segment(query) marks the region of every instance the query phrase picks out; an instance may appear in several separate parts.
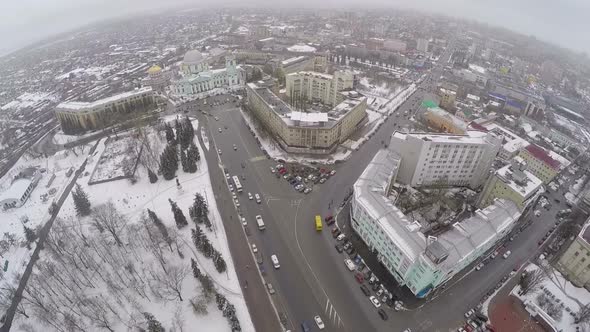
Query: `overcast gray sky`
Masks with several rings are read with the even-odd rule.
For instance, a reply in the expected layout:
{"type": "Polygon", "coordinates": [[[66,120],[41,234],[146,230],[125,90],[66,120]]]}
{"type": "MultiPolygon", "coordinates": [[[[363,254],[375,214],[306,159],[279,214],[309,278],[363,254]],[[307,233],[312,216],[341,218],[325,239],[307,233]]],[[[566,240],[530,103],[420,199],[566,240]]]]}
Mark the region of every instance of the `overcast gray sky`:
{"type": "MultiPolygon", "coordinates": [[[[522,33],[534,35],[538,38],[578,51],[590,52],[590,20],[586,17],[590,11],[590,0],[411,0],[329,0],[320,2],[327,6],[368,6],[373,5],[395,7],[399,6],[436,12],[473,19],[508,28],[522,33]]],[[[0,33],[3,37],[0,46],[0,54],[16,49],[51,35],[73,29],[83,25],[108,18],[177,5],[193,4],[199,6],[233,4],[252,4],[289,6],[295,4],[301,7],[319,4],[314,0],[247,0],[243,1],[233,0],[3,0],[3,7],[0,13],[0,33]]]]}

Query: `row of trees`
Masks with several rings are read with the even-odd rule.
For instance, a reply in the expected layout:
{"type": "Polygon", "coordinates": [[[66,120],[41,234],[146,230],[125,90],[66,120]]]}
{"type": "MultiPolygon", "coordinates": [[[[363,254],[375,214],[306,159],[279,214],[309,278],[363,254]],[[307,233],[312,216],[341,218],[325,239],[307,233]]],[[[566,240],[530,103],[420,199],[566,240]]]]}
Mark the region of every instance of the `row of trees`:
{"type": "MultiPolygon", "coordinates": [[[[188,118],[182,118],[184,119],[175,121],[175,130],[168,122],[164,126],[165,133],[168,144],[160,156],[160,171],[166,181],[174,178],[178,168],[179,156],[180,153],[180,161],[183,171],[190,173],[195,173],[198,169],[197,163],[200,159],[199,151],[194,142],[194,129],[191,122],[188,118]]],[[[154,177],[150,176],[151,181],[154,177]]],[[[152,183],[158,180],[156,178],[152,183]]]]}
{"type": "MultiPolygon", "coordinates": [[[[212,282],[211,278],[201,272],[198,267],[196,261],[191,258],[191,267],[193,272],[193,276],[201,283],[202,296],[209,301],[215,296],[217,307],[222,313],[223,317],[226,317],[233,332],[238,332],[242,330],[236,314],[235,306],[228,301],[223,294],[217,293],[212,282]]],[[[193,303],[193,308],[198,312],[202,312],[202,306],[198,303],[193,303]]]]}
{"type": "Polygon", "coordinates": [[[221,273],[226,271],[227,266],[225,261],[220,253],[213,246],[206,235],[198,225],[196,225],[196,228],[191,230],[191,234],[193,242],[198,251],[202,253],[206,258],[211,258],[217,271],[221,273]]]}

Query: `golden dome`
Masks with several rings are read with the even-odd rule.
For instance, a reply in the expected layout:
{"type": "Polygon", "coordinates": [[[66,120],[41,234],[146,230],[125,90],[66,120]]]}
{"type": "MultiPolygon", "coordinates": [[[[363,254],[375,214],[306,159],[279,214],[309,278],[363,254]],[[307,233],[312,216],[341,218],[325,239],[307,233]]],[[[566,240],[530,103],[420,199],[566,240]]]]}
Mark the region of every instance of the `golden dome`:
{"type": "Polygon", "coordinates": [[[148,74],[155,74],[161,72],[162,68],[160,66],[156,65],[153,66],[148,69],[148,74]]]}

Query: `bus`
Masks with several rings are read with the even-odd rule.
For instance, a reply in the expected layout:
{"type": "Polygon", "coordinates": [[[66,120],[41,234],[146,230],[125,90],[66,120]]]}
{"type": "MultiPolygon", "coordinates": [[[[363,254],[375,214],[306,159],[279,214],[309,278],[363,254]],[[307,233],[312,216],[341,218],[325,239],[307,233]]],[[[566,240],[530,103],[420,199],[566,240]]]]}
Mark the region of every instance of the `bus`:
{"type": "Polygon", "coordinates": [[[232,179],[236,188],[237,192],[241,193],[243,190],[242,186],[237,176],[233,176],[232,179]]]}
{"type": "Polygon", "coordinates": [[[321,231],[323,228],[322,223],[322,219],[320,215],[316,215],[315,218],[315,225],[316,231],[321,231]]]}

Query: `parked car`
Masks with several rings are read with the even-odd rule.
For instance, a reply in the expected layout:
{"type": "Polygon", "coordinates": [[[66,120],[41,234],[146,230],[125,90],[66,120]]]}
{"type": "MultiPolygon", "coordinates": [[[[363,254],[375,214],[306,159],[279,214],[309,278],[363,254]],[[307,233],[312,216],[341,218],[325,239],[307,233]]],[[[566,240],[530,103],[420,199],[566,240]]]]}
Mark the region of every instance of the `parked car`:
{"type": "Polygon", "coordinates": [[[340,241],[344,240],[346,236],[344,235],[346,234],[341,234],[339,235],[338,235],[336,239],[339,241],[340,241]]]}
{"type": "Polygon", "coordinates": [[[388,316],[385,311],[384,309],[380,309],[379,308],[378,313],[382,320],[388,320],[388,316]]]}
{"type": "Polygon", "coordinates": [[[356,266],[352,260],[348,258],[347,257],[344,261],[344,262],[346,266],[349,270],[350,271],[354,271],[356,267],[356,266]]]}
{"type": "Polygon", "coordinates": [[[256,244],[251,244],[252,251],[253,253],[257,253],[258,251],[256,244]]]}
{"type": "Polygon", "coordinates": [[[370,296],[370,290],[366,287],[368,286],[362,285],[361,284],[360,288],[364,295],[366,296],[370,296]]]}
{"type": "Polygon", "coordinates": [[[335,249],[336,249],[338,253],[342,253],[344,249],[343,248],[341,244],[337,244],[335,245],[335,249]]]}
{"type": "Polygon", "coordinates": [[[361,272],[357,272],[356,274],[355,272],[355,279],[356,279],[358,283],[362,284],[364,281],[364,277],[362,273],[361,272]]]}
{"type": "Polygon", "coordinates": [[[379,308],[381,305],[380,301],[374,296],[370,296],[369,298],[372,304],[377,308],[379,308]]]}
{"type": "Polygon", "coordinates": [[[322,330],[326,327],[325,326],[320,316],[318,315],[317,314],[314,318],[314,320],[319,329],[322,330]]]}
{"type": "Polygon", "coordinates": [[[464,315],[465,318],[468,318],[472,316],[475,312],[475,310],[473,309],[469,309],[464,315]]]}
{"type": "Polygon", "coordinates": [[[266,284],[269,294],[275,294],[275,291],[271,283],[269,282],[266,284]]]}
{"type": "Polygon", "coordinates": [[[503,254],[503,258],[506,259],[510,256],[511,252],[509,249],[508,251],[507,251],[503,254]]]}

